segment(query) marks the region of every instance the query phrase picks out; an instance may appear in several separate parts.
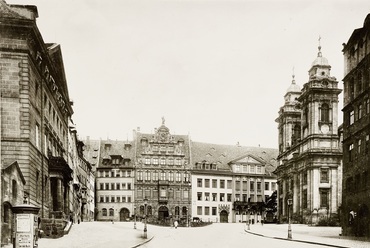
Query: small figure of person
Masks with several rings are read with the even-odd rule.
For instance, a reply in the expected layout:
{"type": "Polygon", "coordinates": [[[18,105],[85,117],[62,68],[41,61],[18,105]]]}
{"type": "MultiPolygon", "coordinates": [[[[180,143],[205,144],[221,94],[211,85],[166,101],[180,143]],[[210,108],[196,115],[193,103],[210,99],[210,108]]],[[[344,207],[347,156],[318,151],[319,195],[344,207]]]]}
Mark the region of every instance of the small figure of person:
{"type": "Polygon", "coordinates": [[[178,221],[176,219],[174,223],[175,229],[177,229],[178,223],[178,221]]]}

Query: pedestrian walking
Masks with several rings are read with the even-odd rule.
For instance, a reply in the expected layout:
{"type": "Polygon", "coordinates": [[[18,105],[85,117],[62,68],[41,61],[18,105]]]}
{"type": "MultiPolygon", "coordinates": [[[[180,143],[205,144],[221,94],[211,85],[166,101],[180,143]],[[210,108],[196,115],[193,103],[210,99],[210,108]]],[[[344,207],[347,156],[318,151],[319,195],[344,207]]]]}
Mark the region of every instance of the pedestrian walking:
{"type": "Polygon", "coordinates": [[[174,223],[175,229],[177,229],[178,223],[178,221],[176,219],[174,223]]]}

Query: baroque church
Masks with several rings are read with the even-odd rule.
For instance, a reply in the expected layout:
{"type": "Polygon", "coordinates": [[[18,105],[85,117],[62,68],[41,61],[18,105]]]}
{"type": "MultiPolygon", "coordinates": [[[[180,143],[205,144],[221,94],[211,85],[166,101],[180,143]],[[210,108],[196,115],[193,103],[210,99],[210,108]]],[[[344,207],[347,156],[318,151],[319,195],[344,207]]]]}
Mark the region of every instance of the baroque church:
{"type": "Polygon", "coordinates": [[[294,77],[284,97],[285,102],[279,111],[279,115],[276,121],[278,123],[279,143],[278,167],[275,171],[278,177],[278,217],[280,222],[286,222],[290,216],[293,222],[316,224],[322,219],[331,220],[336,220],[341,202],[342,176],[342,152],[340,140],[340,134],[338,127],[338,95],[342,92],[338,87],[338,81],[330,73],[331,66],[326,58],[322,56],[321,48],[319,44],[317,57],[313,62],[308,72],[309,76],[308,82],[304,84],[302,89],[296,83],[294,77]]]}

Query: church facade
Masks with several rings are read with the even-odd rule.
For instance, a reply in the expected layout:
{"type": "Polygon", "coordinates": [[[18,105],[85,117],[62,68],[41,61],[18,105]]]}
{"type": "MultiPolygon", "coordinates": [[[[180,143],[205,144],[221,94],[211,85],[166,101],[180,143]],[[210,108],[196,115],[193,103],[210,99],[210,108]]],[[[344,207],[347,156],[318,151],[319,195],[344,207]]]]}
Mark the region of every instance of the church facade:
{"type": "Polygon", "coordinates": [[[318,54],[309,71],[309,81],[304,84],[302,90],[296,83],[294,78],[284,97],[286,101],[279,111],[279,115],[277,119],[279,136],[279,145],[278,166],[275,172],[278,177],[278,205],[280,222],[284,222],[291,218],[294,222],[315,224],[324,219],[328,221],[336,218],[341,204],[341,198],[342,152],[338,130],[338,96],[341,91],[335,78],[330,75],[330,66],[327,59],[322,56],[320,45],[318,54]]]}

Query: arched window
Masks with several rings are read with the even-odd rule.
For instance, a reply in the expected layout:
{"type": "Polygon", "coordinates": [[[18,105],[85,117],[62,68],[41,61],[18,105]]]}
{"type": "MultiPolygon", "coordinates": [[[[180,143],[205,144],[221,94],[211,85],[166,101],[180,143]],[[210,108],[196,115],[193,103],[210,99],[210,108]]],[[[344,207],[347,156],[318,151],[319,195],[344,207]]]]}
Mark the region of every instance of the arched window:
{"type": "Polygon", "coordinates": [[[114,210],[115,209],[111,208],[109,210],[109,216],[114,216],[114,210]]]}
{"type": "Polygon", "coordinates": [[[329,122],[329,105],[327,103],[323,103],[321,106],[321,121],[324,122],[329,122]]]}
{"type": "Polygon", "coordinates": [[[102,210],[102,216],[107,216],[107,210],[108,209],[104,208],[102,210]]]}

